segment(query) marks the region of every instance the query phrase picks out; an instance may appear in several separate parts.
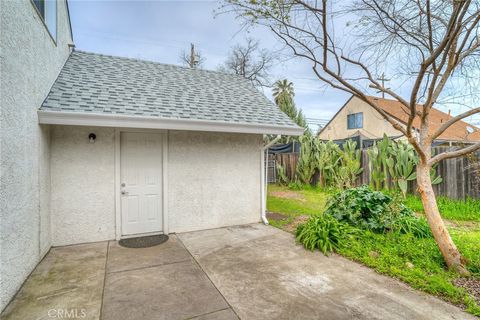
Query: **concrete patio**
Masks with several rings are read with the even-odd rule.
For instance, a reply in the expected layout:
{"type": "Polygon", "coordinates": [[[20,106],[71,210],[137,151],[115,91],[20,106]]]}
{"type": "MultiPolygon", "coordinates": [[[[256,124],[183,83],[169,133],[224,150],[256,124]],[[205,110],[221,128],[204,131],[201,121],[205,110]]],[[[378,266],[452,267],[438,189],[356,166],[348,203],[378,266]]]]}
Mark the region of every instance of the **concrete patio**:
{"type": "Polygon", "coordinates": [[[53,248],[31,275],[15,298],[2,314],[2,319],[105,319],[252,319],[475,319],[458,308],[433,297],[414,290],[399,282],[377,274],[370,269],[335,255],[327,257],[318,252],[310,252],[295,244],[292,235],[268,226],[255,224],[172,235],[167,243],[147,249],[128,249],[121,247],[114,241],[53,248]]]}

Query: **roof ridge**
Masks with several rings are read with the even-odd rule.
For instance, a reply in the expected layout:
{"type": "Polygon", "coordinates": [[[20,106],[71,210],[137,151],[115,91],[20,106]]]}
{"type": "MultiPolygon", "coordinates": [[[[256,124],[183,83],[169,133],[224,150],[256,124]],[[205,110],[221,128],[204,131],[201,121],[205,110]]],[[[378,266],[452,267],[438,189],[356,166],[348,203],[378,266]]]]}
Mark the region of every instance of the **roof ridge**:
{"type": "Polygon", "coordinates": [[[166,63],[150,60],[126,57],[101,53],[92,52],[81,50],[74,49],[71,54],[76,53],[86,54],[89,55],[106,57],[119,59],[140,62],[149,63],[157,65],[169,66],[181,69],[189,70],[193,72],[205,72],[218,74],[233,77],[231,78],[247,81],[249,81],[238,75],[226,73],[226,72],[219,71],[207,69],[200,69],[192,68],[180,65],[176,65],[171,63],[166,63]]]}

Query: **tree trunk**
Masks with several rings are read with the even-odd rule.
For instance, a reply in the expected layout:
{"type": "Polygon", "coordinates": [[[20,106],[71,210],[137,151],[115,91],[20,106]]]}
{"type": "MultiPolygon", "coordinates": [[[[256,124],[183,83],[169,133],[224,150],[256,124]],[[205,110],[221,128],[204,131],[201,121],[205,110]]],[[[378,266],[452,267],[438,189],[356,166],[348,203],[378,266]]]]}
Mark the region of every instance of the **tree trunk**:
{"type": "Polygon", "coordinates": [[[448,267],[463,275],[469,275],[469,273],[465,266],[466,262],[453,242],[445,225],[440,215],[432,185],[430,175],[430,166],[422,163],[419,163],[417,167],[417,180],[419,193],[420,193],[426,217],[435,240],[441,252],[448,267]]]}

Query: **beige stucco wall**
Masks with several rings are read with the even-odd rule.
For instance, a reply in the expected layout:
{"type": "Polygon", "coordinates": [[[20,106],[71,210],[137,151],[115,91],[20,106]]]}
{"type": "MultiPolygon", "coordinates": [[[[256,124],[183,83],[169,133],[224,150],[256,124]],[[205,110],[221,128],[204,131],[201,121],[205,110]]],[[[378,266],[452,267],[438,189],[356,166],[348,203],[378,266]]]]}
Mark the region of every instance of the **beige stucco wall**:
{"type": "Polygon", "coordinates": [[[255,222],[260,220],[261,151],[262,140],[260,135],[225,134],[199,132],[173,131],[169,133],[168,166],[168,206],[170,226],[170,232],[181,232],[255,222]]]}
{"type": "Polygon", "coordinates": [[[380,114],[365,102],[355,97],[353,97],[337,115],[332,120],[317,137],[323,140],[328,140],[345,139],[355,135],[359,132],[364,136],[368,138],[379,138],[383,137],[384,133],[391,137],[402,136],[401,132],[393,128],[391,124],[384,120],[380,114]],[[363,128],[359,129],[347,129],[347,115],[359,112],[363,112],[363,128]]]}
{"type": "MultiPolygon", "coordinates": [[[[167,210],[170,232],[181,232],[256,222],[260,220],[261,158],[262,136],[260,135],[175,131],[168,131],[167,194],[167,210]]],[[[61,126],[52,126],[51,166],[52,186],[51,195],[53,245],[61,245],[115,239],[115,146],[119,145],[115,140],[115,129],[109,128],[61,126]],[[92,144],[87,140],[90,132],[97,134],[97,141],[92,144]]]]}
{"type": "Polygon", "coordinates": [[[115,128],[101,128],[52,126],[51,163],[51,186],[52,242],[54,246],[115,239],[115,195],[114,191],[115,173],[115,128]],[[97,136],[96,143],[90,143],[88,137],[93,131],[97,136]]]}
{"type": "Polygon", "coordinates": [[[56,78],[70,51],[67,45],[71,40],[65,1],[58,0],[57,43],[53,41],[30,0],[21,1],[0,1],[0,136],[1,144],[0,169],[1,173],[0,194],[0,310],[3,309],[20,287],[25,279],[50,247],[50,214],[49,129],[39,127],[37,119],[37,111],[56,78]]]}

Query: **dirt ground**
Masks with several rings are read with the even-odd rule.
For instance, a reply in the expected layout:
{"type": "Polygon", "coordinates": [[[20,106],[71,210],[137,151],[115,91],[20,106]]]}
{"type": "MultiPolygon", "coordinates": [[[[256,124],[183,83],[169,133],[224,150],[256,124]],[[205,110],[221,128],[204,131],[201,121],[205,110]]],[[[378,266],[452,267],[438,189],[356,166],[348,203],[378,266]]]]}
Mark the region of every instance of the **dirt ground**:
{"type": "Polygon", "coordinates": [[[453,281],[454,285],[461,287],[462,287],[472,295],[477,302],[478,303],[480,303],[480,279],[471,277],[472,278],[460,278],[456,279],[453,281]]]}
{"type": "Polygon", "coordinates": [[[304,223],[308,220],[310,216],[306,215],[300,215],[302,216],[295,217],[293,221],[289,223],[282,227],[283,230],[286,231],[290,233],[295,233],[296,229],[298,225],[304,223]]]}
{"type": "Polygon", "coordinates": [[[289,218],[285,215],[279,213],[273,212],[268,212],[267,211],[266,216],[268,220],[283,221],[288,219],[289,218]]]}
{"type": "Polygon", "coordinates": [[[288,199],[292,199],[301,201],[305,202],[306,201],[305,197],[301,194],[297,192],[288,190],[286,191],[274,191],[270,192],[270,196],[280,198],[288,199]]]}

